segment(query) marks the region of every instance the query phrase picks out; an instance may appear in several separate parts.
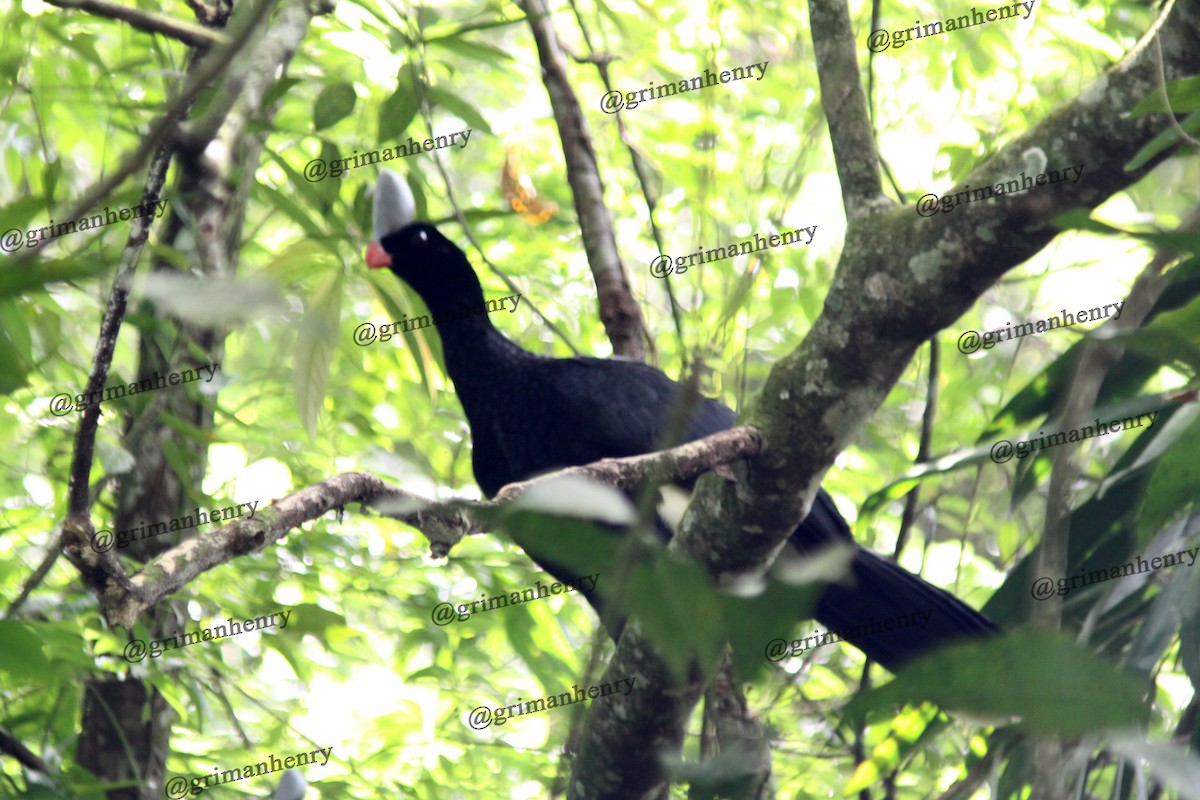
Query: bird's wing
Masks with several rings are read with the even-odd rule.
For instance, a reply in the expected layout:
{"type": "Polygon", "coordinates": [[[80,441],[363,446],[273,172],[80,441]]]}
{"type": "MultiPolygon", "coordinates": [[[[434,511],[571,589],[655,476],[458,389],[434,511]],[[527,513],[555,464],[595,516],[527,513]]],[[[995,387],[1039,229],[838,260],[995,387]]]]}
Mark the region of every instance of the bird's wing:
{"type": "MultiPolygon", "coordinates": [[[[657,369],[637,362],[588,358],[577,358],[555,361],[555,371],[550,380],[553,403],[561,412],[563,422],[595,456],[589,460],[645,454],[661,447],[673,414],[682,396],[682,387],[657,369]]],[[[690,441],[732,427],[736,416],[733,411],[711,399],[701,397],[692,410],[683,441],[690,441]]]]}

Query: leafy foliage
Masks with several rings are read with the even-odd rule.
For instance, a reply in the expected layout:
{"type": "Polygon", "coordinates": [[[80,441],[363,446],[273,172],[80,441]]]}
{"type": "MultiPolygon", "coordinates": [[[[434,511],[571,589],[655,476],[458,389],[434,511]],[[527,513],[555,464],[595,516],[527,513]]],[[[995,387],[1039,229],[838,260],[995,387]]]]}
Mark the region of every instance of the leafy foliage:
{"type": "MultiPolygon", "coordinates": [[[[107,673],[148,680],[177,714],[167,775],[199,776],[266,757],[333,745],[332,761],[308,771],[311,797],[543,797],[567,769],[562,749],[579,711],[528,715],[479,733],[465,723],[471,709],[551,694],[596,675],[610,645],[589,646],[597,621],[575,595],[561,595],[436,626],[434,607],[521,590],[543,577],[520,548],[555,547],[628,592],[628,607],[680,660],[696,654],[710,667],[726,639],[772,738],[779,797],[817,798],[889,786],[894,798],[928,798],[963,780],[961,797],[1026,797],[1032,774],[1031,740],[1008,716],[1032,715],[1094,754],[1102,727],[1138,719],[1141,736],[1116,738],[1085,781],[1088,797],[1137,797],[1125,765],[1137,760],[1181,797],[1195,797],[1200,651],[1200,571],[1187,567],[1071,589],[1063,611],[1079,645],[1024,634],[915,666],[870,697],[890,704],[864,728],[840,710],[861,685],[862,655],[847,647],[820,648],[778,667],[760,660],[765,639],[787,635],[812,588],[774,583],[750,598],[712,589],[696,567],[642,542],[626,584],[611,578],[630,557],[587,523],[524,510],[499,526],[511,537],[471,536],[444,562],[430,560],[423,536],[352,508],[303,527],[272,549],[203,575],[166,604],[189,631],[206,621],[293,609],[289,627],[199,644],[131,665],[120,657],[128,632],[108,630],[74,569],[60,557],[14,618],[0,620],[0,725],[50,764],[54,784],[0,755],[0,792],[25,797],[102,796],[76,755],[86,678],[107,673]],[[975,772],[997,775],[989,794],[964,780],[975,772]],[[988,715],[949,718],[924,700],[988,715]],[[1114,663],[1149,688],[1139,697],[1114,663]],[[1022,684],[1048,689],[1031,701],[1022,684]]],[[[442,369],[436,329],[418,330],[363,348],[352,339],[356,326],[424,312],[408,288],[362,268],[376,165],[310,182],[305,167],[472,127],[469,145],[393,162],[413,186],[420,215],[443,222],[455,213],[435,158],[483,249],[538,310],[500,318],[503,333],[546,356],[571,353],[542,316],[585,354],[609,353],[533,44],[519,9],[507,3],[343,4],[314,23],[295,62],[263,104],[279,103],[261,163],[240,165],[253,179],[237,278],[269,282],[283,303],[232,287],[221,301],[230,320],[212,431],[173,419],[173,440],[207,447],[208,469],[193,501],[206,507],[277,498],[341,471],[366,470],[426,496],[474,496],[468,429],[442,369]],[[535,228],[505,206],[498,173],[509,146],[519,147],[538,193],[563,211],[535,228]]],[[[952,349],[959,330],[943,331],[931,463],[913,466],[927,394],[928,358],[917,360],[825,481],[863,544],[891,553],[908,490],[923,487],[917,520],[899,560],[1014,628],[1028,618],[1031,585],[1199,545],[1196,405],[1170,400],[1200,369],[1200,250],[1194,237],[1164,236],[1196,199],[1173,189],[1200,184],[1196,159],[1172,161],[1089,216],[1064,219],[1062,237],[987,293],[958,326],[982,331],[1053,314],[1068,299],[1092,305],[1121,299],[1157,245],[1191,252],[1103,385],[1096,414],[1162,413],[1155,426],[1084,444],[1087,466],[1071,510],[1067,576],[1032,575],[1048,480],[1047,456],[999,467],[986,458],[991,441],[1052,429],[1080,333],[1055,331],[963,357],[952,349]]],[[[594,47],[620,56],[608,66],[614,87],[627,90],[769,59],[767,77],[643,104],[622,117],[650,170],[653,219],[614,119],[595,108],[606,90],[592,65],[571,63],[569,74],[590,126],[624,258],[667,373],[697,354],[708,367],[705,390],[738,407],[819,316],[845,232],[802,4],[642,4],[635,1],[558,10],[554,24],[572,48],[585,50],[581,20],[594,47]],[[672,256],[761,233],[819,223],[813,244],[702,265],[670,279],[683,325],[675,330],[665,285],[645,268],[657,254],[651,222],[672,256]]],[[[875,127],[902,200],[949,183],[1055,109],[1131,47],[1153,18],[1147,3],[1039,4],[1034,25],[981,27],[873,58],[875,127]]],[[[48,225],[138,142],[172,93],[189,55],[179,43],[72,11],[27,2],[6,7],[0,72],[5,78],[0,227],[22,232],[48,225]]],[[[130,227],[121,222],[49,240],[21,267],[0,266],[0,429],[0,592],[9,606],[56,543],[78,417],[49,414],[50,397],[84,391],[105,302],[130,227]]],[[[117,487],[136,461],[123,437],[142,406],[131,399],[104,404],[92,477],[96,528],[111,527],[117,487]]],[[[113,372],[135,374],[140,344],[164,323],[139,305],[118,341],[113,372]]],[[[1197,135],[1195,79],[1168,87],[1183,129],[1197,135]]],[[[213,789],[214,796],[265,796],[275,784],[259,778],[213,789]]],[[[728,777],[714,761],[680,770],[704,786],[728,777]]],[[[103,201],[113,209],[141,202],[132,179],[103,201]]],[[[1179,137],[1167,128],[1132,164],[1148,163],[1179,137]]],[[[474,252],[486,295],[509,291],[474,252]]],[[[190,258],[151,238],[153,253],[185,268],[190,258]]],[[[883,25],[905,26],[922,8],[887,10],[883,25]]],[[[854,25],[866,31],[870,4],[853,3],[854,25]]],[[[467,250],[457,221],[442,228],[467,250]]],[[[157,9],[187,20],[186,3],[157,9]]],[[[180,479],[188,480],[185,459],[169,457],[180,479]]],[[[689,737],[684,756],[698,759],[698,736],[689,737]]],[[[1132,114],[1159,110],[1150,96],[1132,114]]]]}

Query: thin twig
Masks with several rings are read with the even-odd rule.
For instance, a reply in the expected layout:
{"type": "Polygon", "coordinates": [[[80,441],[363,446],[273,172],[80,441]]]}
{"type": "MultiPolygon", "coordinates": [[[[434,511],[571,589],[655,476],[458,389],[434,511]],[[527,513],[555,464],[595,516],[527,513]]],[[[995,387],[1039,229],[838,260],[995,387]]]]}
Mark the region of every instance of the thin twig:
{"type": "Polygon", "coordinates": [[[543,0],[522,0],[542,70],[542,78],[559,133],[568,183],[571,190],[588,262],[597,290],[600,317],[615,354],[644,361],[646,330],[640,306],[632,296],[628,275],[617,247],[612,216],[603,198],[603,184],[585,116],[566,74],[566,62],[551,19],[543,0]]]}
{"type": "MultiPolygon", "coordinates": [[[[619,109],[615,115],[620,139],[629,152],[646,206],[651,232],[659,253],[666,252],[661,232],[653,218],[657,205],[657,199],[651,191],[648,177],[645,170],[645,162],[624,121],[623,111],[619,109]]],[[[573,56],[576,61],[594,64],[607,93],[613,92],[608,66],[612,59],[596,55],[589,32],[574,0],[569,1],[589,55],[582,58],[573,56]]],[[[670,274],[663,278],[673,321],[677,332],[681,355],[686,361],[686,344],[681,315],[682,307],[675,296],[670,274]]],[[[654,341],[647,331],[645,337],[654,359],[655,353],[654,341]]]]}
{"type": "MultiPolygon", "coordinates": [[[[1161,44],[1159,34],[1156,29],[1153,39],[1156,51],[1156,61],[1159,92],[1170,124],[1183,141],[1187,142],[1196,149],[1200,149],[1200,142],[1188,134],[1179,124],[1172,109],[1166,88],[1166,81],[1161,44]]],[[[1159,19],[1165,19],[1170,10],[1165,8],[1159,19]]],[[[1171,0],[1172,5],[1175,0],[1171,0]]]]}
{"type": "MultiPolygon", "coordinates": [[[[210,51],[202,65],[174,98],[166,104],[166,109],[141,139],[138,147],[113,171],[84,192],[80,200],[59,218],[70,220],[77,218],[95,207],[101,199],[107,197],[126,179],[142,168],[155,150],[172,137],[191,104],[228,65],[233,56],[243,48],[271,5],[267,0],[263,0],[254,13],[247,14],[241,29],[235,32],[227,46],[219,51],[210,51]]],[[[32,250],[27,249],[16,258],[14,267],[26,266],[45,245],[32,250]]]]}
{"type": "Polygon", "coordinates": [[[55,563],[61,551],[57,546],[48,547],[47,552],[42,562],[26,581],[18,595],[4,612],[3,619],[8,619],[14,617],[34,590],[39,586],[55,563]]]}
{"type": "MultiPolygon", "coordinates": [[[[927,380],[926,403],[923,415],[921,433],[918,452],[914,461],[918,464],[925,463],[930,457],[932,430],[937,413],[940,370],[940,345],[936,337],[929,340],[929,371],[927,380]]],[[[898,561],[906,543],[910,529],[915,519],[920,495],[921,485],[919,481],[907,495],[893,557],[898,561]]]]}
{"type": "Polygon", "coordinates": [[[16,737],[4,728],[0,726],[0,752],[8,753],[26,768],[40,772],[46,775],[52,774],[48,765],[38,756],[30,750],[16,737]]]}

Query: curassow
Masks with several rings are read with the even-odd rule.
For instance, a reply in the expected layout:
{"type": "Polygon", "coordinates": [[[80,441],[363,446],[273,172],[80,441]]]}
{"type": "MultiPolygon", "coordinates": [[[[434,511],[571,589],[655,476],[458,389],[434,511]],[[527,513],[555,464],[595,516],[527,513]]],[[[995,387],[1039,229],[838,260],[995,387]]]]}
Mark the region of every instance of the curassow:
{"type": "MultiPolygon", "coordinates": [[[[377,183],[374,211],[375,239],[368,247],[367,262],[371,268],[387,267],[421,296],[429,308],[442,342],[446,371],[453,382],[471,428],[474,476],[486,496],[494,496],[503,486],[562,468],[653,451],[668,424],[682,387],[657,369],[639,362],[582,357],[553,359],[528,352],[497,331],[486,313],[463,315],[463,308],[480,308],[484,300],[481,286],[465,254],[431,225],[413,222],[414,204],[409,186],[395,173],[383,171],[377,183]]],[[[927,626],[880,632],[854,641],[867,656],[892,670],[915,656],[955,639],[997,632],[994,623],[947,592],[857,544],[850,569],[852,585],[831,584],[822,592],[815,618],[832,632],[854,628],[874,617],[880,621],[929,610],[927,626]]],[[[788,540],[801,554],[838,540],[852,542],[851,531],[828,495],[821,489],[809,514],[788,540]]],[[[700,398],[683,437],[688,442],[734,426],[736,413],[712,399],[700,398]]],[[[554,574],[554,565],[541,564],[554,574]]]]}

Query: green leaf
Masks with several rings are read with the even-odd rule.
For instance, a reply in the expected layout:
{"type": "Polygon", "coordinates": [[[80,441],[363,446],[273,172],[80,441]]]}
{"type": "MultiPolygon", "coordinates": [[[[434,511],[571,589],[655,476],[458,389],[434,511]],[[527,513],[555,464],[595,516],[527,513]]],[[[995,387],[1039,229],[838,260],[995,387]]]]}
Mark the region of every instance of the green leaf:
{"type": "Polygon", "coordinates": [[[619,603],[619,576],[622,564],[632,563],[624,556],[627,551],[626,538],[609,528],[578,519],[556,517],[530,511],[506,510],[498,513],[486,513],[479,515],[494,525],[538,562],[547,565],[558,578],[566,578],[599,575],[595,589],[609,607],[619,603]]]}
{"type": "Polygon", "coordinates": [[[16,302],[7,300],[0,300],[0,395],[8,394],[25,385],[27,381],[27,376],[33,367],[32,338],[28,320],[16,302]]]}
{"type": "Polygon", "coordinates": [[[487,122],[473,106],[449,91],[438,87],[430,87],[429,92],[430,99],[434,104],[442,107],[461,119],[473,128],[491,134],[491,129],[487,122]]]}
{"type": "Polygon", "coordinates": [[[346,627],[348,623],[343,615],[310,603],[291,606],[292,613],[287,616],[286,628],[280,627],[283,623],[282,619],[277,620],[275,630],[294,634],[299,637],[305,634],[311,634],[321,641],[326,641],[328,629],[346,627]]]}
{"type": "Polygon", "coordinates": [[[327,390],[333,355],[336,349],[337,331],[343,292],[342,273],[337,272],[330,275],[317,290],[309,309],[300,323],[300,330],[296,345],[293,382],[296,393],[297,411],[310,437],[315,435],[317,421],[327,390]]]}
{"type": "MultiPolygon", "coordinates": [[[[1052,220],[1051,224],[1064,230],[1080,230],[1102,235],[1113,235],[1131,237],[1160,248],[1178,250],[1185,252],[1200,252],[1200,236],[1187,232],[1131,231],[1114,227],[1091,218],[1090,213],[1083,209],[1075,209],[1059,215],[1052,220]]],[[[1200,114],[1194,115],[1198,123],[1196,127],[1200,130],[1200,114]]]]}
{"type": "MultiPolygon", "coordinates": [[[[1144,167],[1161,153],[1182,140],[1174,125],[1166,128],[1140,150],[1124,168],[1128,171],[1135,171],[1144,167]]],[[[1195,137],[1200,131],[1200,112],[1193,112],[1180,123],[1180,127],[1189,135],[1195,137]]]]}
{"type": "Polygon", "coordinates": [[[1021,631],[980,642],[971,642],[940,650],[905,667],[892,682],[854,697],[845,712],[857,720],[885,706],[930,702],[952,710],[1000,718],[1017,717],[1020,727],[1051,734],[1076,737],[1090,731],[1144,723],[1150,711],[1143,683],[1089,652],[1079,649],[1070,636],[1040,631],[1021,631]]]}
{"type": "Polygon", "coordinates": [[[323,245],[308,238],[301,238],[286,247],[277,257],[260,269],[261,274],[281,286],[290,286],[301,281],[316,271],[334,270],[337,266],[337,262],[323,245]]]}
{"type": "Polygon", "coordinates": [[[326,86],[322,90],[315,101],[313,114],[314,131],[318,131],[331,126],[352,113],[357,100],[357,96],[352,83],[343,82],[326,86]]]}
{"type": "Polygon", "coordinates": [[[1169,113],[1182,114],[1200,110],[1200,75],[1171,82],[1166,85],[1169,108],[1163,103],[1161,90],[1156,86],[1131,112],[1132,117],[1136,118],[1152,113],[1169,113]]]}
{"type": "Polygon", "coordinates": [[[325,242],[329,235],[312,217],[306,208],[291,198],[286,190],[281,190],[264,183],[256,183],[256,191],[266,195],[263,199],[264,203],[273,206],[299,225],[311,239],[320,242],[325,242]]]}
{"type": "Polygon", "coordinates": [[[44,290],[46,284],[62,281],[72,281],[98,277],[111,271],[112,265],[99,260],[82,261],[76,258],[42,262],[32,262],[16,266],[0,266],[0,299],[27,294],[44,290]]]}
{"type": "Polygon", "coordinates": [[[44,653],[41,641],[30,625],[9,620],[0,620],[0,672],[6,672],[16,679],[24,681],[33,680],[49,671],[50,665],[44,653]]]}
{"type": "MultiPolygon", "coordinates": [[[[427,28],[426,42],[431,43],[445,37],[460,37],[465,34],[479,31],[488,30],[511,25],[522,25],[526,18],[523,13],[519,16],[488,20],[482,22],[457,25],[443,34],[436,26],[427,28]]],[[[447,27],[443,24],[442,28],[447,27]]]]}
{"type": "Polygon", "coordinates": [[[1153,601],[1125,658],[1125,664],[1148,681],[1153,678],[1155,667],[1171,645],[1180,626],[1181,614],[1191,574],[1178,569],[1169,579],[1167,587],[1153,601]]]}
{"type": "Polygon", "coordinates": [[[407,70],[400,71],[397,88],[379,107],[377,138],[379,142],[386,142],[403,135],[419,111],[419,98],[407,70]]]}
{"type": "MultiPolygon", "coordinates": [[[[1147,491],[1147,501],[1140,511],[1137,527],[1139,538],[1145,541],[1170,520],[1195,506],[1197,499],[1197,488],[1200,484],[1200,460],[1196,457],[1200,449],[1200,424],[1195,420],[1200,411],[1194,404],[1175,411],[1171,418],[1178,416],[1186,428],[1176,434],[1177,438],[1157,461],[1147,491]]],[[[1165,421],[1166,412],[1162,412],[1156,422],[1154,431],[1165,421]]]]}
{"type": "Polygon", "coordinates": [[[302,82],[296,77],[285,76],[274,82],[264,96],[262,103],[263,109],[269,109],[280,99],[294,86],[302,82]]]}
{"type": "Polygon", "coordinates": [[[444,48],[460,56],[501,68],[507,68],[508,63],[514,60],[513,56],[501,49],[481,42],[464,39],[454,36],[449,36],[426,41],[429,44],[444,48]]]}
{"type": "Polygon", "coordinates": [[[791,634],[798,621],[809,619],[827,583],[845,574],[853,554],[849,547],[831,547],[819,553],[812,554],[796,566],[773,574],[762,593],[749,597],[728,595],[723,598],[726,627],[739,679],[749,681],[767,668],[781,666],[784,660],[791,657],[791,634]],[[788,645],[786,654],[776,649],[781,642],[788,645]]]}
{"type": "Polygon", "coordinates": [[[634,570],[630,582],[633,615],[648,638],[656,644],[657,650],[678,680],[686,680],[692,665],[697,664],[704,674],[711,674],[718,662],[724,643],[721,607],[721,601],[707,573],[696,563],[664,550],[654,550],[647,561],[640,562],[634,570]]]}
{"type": "Polygon", "coordinates": [[[63,170],[60,159],[56,159],[47,163],[42,173],[43,189],[44,195],[48,203],[53,207],[56,190],[62,176],[63,170]]]}

